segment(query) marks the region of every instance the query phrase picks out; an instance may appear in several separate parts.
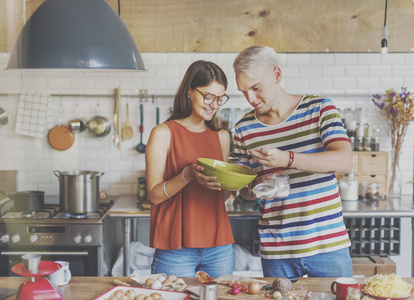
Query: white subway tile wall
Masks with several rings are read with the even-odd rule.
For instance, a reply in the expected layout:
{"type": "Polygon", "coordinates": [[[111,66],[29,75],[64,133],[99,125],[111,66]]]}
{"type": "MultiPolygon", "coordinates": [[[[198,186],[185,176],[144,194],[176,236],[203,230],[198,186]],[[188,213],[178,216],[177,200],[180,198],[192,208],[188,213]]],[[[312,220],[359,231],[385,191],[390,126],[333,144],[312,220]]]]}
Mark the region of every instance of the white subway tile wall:
{"type": "MultiPolygon", "coordinates": [[[[227,93],[232,96],[226,107],[248,108],[249,106],[236,86],[232,64],[237,53],[142,53],[147,72],[49,71],[33,71],[5,70],[9,57],[9,53],[0,53],[0,106],[7,111],[9,118],[8,125],[0,125],[0,170],[18,170],[18,190],[44,190],[47,195],[58,195],[59,186],[57,177],[53,174],[53,170],[92,170],[106,173],[100,178],[100,188],[113,195],[137,193],[137,177],[145,176],[145,162],[144,155],[137,152],[134,147],[139,143],[139,91],[146,89],[149,95],[163,95],[144,101],[144,125],[143,142],[147,142],[151,130],[156,124],[155,115],[156,107],[160,108],[161,122],[167,118],[173,102],[173,96],[189,64],[198,59],[211,60],[220,65],[228,76],[229,85],[227,93]],[[121,152],[112,144],[112,131],[108,136],[101,138],[93,137],[87,130],[81,133],[75,133],[75,141],[72,147],[65,151],[58,151],[51,148],[48,143],[46,130],[43,138],[26,137],[15,133],[16,120],[20,93],[30,94],[43,93],[52,94],[52,106],[53,122],[56,126],[61,118],[65,123],[74,118],[81,117],[87,120],[96,115],[96,107],[99,103],[100,113],[113,123],[114,89],[121,87],[122,99],[122,125],[125,121],[127,102],[129,106],[130,118],[134,131],[133,139],[122,142],[121,152]],[[63,107],[63,114],[58,113],[60,102],[63,107]],[[98,97],[93,97],[89,95],[103,95],[98,97]]],[[[381,151],[389,151],[390,147],[385,122],[375,109],[371,99],[372,93],[383,93],[385,89],[392,88],[399,90],[403,86],[407,86],[409,90],[414,91],[414,54],[408,53],[382,55],[374,53],[328,53],[302,54],[279,53],[279,59],[283,73],[282,85],[289,92],[299,94],[309,93],[329,96],[340,108],[351,108],[366,107],[368,111],[368,121],[380,127],[382,134],[381,151]]],[[[413,123],[409,128],[404,144],[401,161],[401,169],[404,183],[403,194],[412,194],[413,167],[414,129],[413,123]]]]}

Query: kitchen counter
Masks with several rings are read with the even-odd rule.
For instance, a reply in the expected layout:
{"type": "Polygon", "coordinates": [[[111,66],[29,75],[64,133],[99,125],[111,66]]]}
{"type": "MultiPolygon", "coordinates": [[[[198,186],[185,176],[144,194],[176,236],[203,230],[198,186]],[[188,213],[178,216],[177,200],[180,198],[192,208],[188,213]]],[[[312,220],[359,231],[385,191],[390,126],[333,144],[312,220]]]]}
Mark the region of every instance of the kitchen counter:
{"type": "MultiPolygon", "coordinates": [[[[72,277],[68,285],[60,287],[61,290],[65,299],[90,300],[98,297],[109,290],[114,287],[112,283],[114,279],[117,279],[126,282],[130,282],[130,277],[72,277]]],[[[299,278],[298,282],[293,283],[293,288],[296,289],[303,287],[312,292],[326,292],[330,293],[330,287],[335,278],[299,278]]],[[[0,277],[0,287],[7,289],[18,289],[21,283],[29,279],[26,277],[0,277]]],[[[227,293],[229,289],[226,285],[219,284],[218,299],[235,299],[236,297],[227,293]]],[[[236,299],[270,299],[259,295],[254,296],[246,293],[241,293],[236,299]]],[[[187,285],[187,286],[198,285],[198,284],[195,278],[183,278],[187,285]]],[[[273,282],[274,278],[257,278],[269,283],[273,282]]],[[[404,278],[409,283],[414,285],[414,278],[404,278]]],[[[11,300],[16,298],[16,293],[4,299],[7,300],[11,300]]],[[[362,283],[363,283],[363,279],[357,279],[362,283]]]]}
{"type": "MultiPolygon", "coordinates": [[[[404,195],[400,198],[390,198],[385,200],[371,201],[342,201],[343,211],[343,215],[345,218],[350,217],[355,218],[378,217],[414,217],[414,212],[413,195],[404,195]]],[[[136,195],[122,195],[115,203],[108,212],[109,217],[122,218],[150,218],[150,210],[137,207],[137,199],[136,195]]],[[[230,218],[252,218],[256,219],[259,215],[259,204],[255,201],[239,201],[235,200],[228,210],[228,214],[230,218]]]]}
{"type": "MultiPolygon", "coordinates": [[[[383,217],[402,218],[411,218],[412,222],[412,243],[414,244],[414,214],[413,195],[404,195],[399,198],[389,198],[385,200],[371,201],[342,201],[343,211],[344,218],[379,218],[383,217]]],[[[124,275],[129,275],[129,250],[131,230],[131,224],[130,220],[136,218],[150,218],[150,210],[137,206],[137,199],[136,195],[122,195],[115,203],[108,212],[109,217],[122,218],[123,242],[123,252],[124,256],[123,265],[124,275]]],[[[232,204],[227,206],[229,218],[248,219],[257,219],[259,215],[259,203],[256,201],[239,201],[235,200],[232,204]]],[[[414,251],[412,251],[412,261],[414,261],[414,251]]],[[[414,249],[414,245],[411,248],[414,249]]]]}

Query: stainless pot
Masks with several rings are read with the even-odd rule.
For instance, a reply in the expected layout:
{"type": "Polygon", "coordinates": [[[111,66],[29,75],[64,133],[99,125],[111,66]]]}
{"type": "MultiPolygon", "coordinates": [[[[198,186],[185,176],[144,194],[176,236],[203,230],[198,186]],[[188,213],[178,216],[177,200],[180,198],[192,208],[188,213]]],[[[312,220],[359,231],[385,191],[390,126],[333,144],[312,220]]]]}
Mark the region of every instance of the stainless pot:
{"type": "Polygon", "coordinates": [[[86,214],[92,212],[98,211],[99,207],[99,179],[104,173],[92,171],[69,171],[61,172],[56,170],[53,172],[59,179],[59,190],[60,210],[72,214],[86,214]]]}
{"type": "Polygon", "coordinates": [[[22,191],[14,192],[10,194],[0,190],[0,193],[8,196],[14,202],[13,205],[14,211],[28,213],[30,213],[34,211],[38,212],[43,210],[44,204],[44,197],[45,191],[22,191]]]}

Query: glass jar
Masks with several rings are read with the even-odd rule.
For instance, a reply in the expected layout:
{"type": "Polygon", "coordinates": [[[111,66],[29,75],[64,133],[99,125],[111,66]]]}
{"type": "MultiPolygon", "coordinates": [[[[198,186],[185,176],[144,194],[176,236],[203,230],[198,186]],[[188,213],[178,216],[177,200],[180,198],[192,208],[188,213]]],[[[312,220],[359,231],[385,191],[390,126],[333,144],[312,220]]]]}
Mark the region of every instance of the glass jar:
{"type": "Polygon", "coordinates": [[[372,151],[372,138],[370,137],[364,137],[364,143],[363,150],[366,151],[372,151]]]}
{"type": "Polygon", "coordinates": [[[356,137],[359,138],[363,138],[365,133],[365,129],[363,124],[361,123],[357,123],[356,133],[356,137]]]}
{"type": "Polygon", "coordinates": [[[379,151],[380,147],[380,128],[375,128],[373,131],[373,136],[371,142],[371,147],[372,151],[379,151]]]}
{"type": "Polygon", "coordinates": [[[361,291],[359,287],[348,287],[347,290],[347,295],[346,300],[360,300],[362,296],[361,291]]]}
{"type": "Polygon", "coordinates": [[[368,117],[368,112],[366,107],[362,108],[358,108],[356,112],[356,119],[357,123],[363,124],[367,123],[368,117]]]}
{"type": "Polygon", "coordinates": [[[277,194],[276,194],[275,198],[279,198],[279,199],[288,197],[290,195],[290,191],[289,176],[280,174],[274,174],[272,178],[278,188],[277,194]]]}
{"type": "Polygon", "coordinates": [[[364,136],[367,137],[372,137],[373,133],[373,128],[371,123],[366,123],[365,126],[365,131],[364,136]]]}
{"type": "Polygon", "coordinates": [[[360,195],[362,200],[372,200],[374,201],[379,199],[379,183],[375,182],[362,182],[360,185],[360,195]]]}
{"type": "Polygon", "coordinates": [[[354,148],[355,151],[363,151],[364,147],[364,139],[362,136],[361,138],[357,138],[355,141],[354,148]]]}
{"type": "Polygon", "coordinates": [[[289,176],[280,174],[273,174],[269,180],[266,180],[256,185],[252,189],[252,195],[258,198],[265,199],[271,199],[275,198],[282,199],[288,197],[290,194],[289,176]]]}
{"type": "Polygon", "coordinates": [[[146,178],[144,177],[138,177],[138,193],[137,195],[139,202],[145,202],[147,199],[146,180],[146,178]]]}
{"type": "Polygon", "coordinates": [[[350,136],[349,138],[351,143],[352,150],[355,150],[355,137],[354,136],[350,136]]]}
{"type": "Polygon", "coordinates": [[[346,111],[345,116],[346,114],[346,130],[349,137],[355,137],[356,135],[357,123],[355,117],[355,109],[351,108],[347,108],[346,111]]]}
{"type": "Polygon", "coordinates": [[[351,173],[345,175],[339,182],[339,188],[341,199],[345,201],[357,201],[358,199],[358,181],[356,177],[356,174],[351,172],[351,173]]]}

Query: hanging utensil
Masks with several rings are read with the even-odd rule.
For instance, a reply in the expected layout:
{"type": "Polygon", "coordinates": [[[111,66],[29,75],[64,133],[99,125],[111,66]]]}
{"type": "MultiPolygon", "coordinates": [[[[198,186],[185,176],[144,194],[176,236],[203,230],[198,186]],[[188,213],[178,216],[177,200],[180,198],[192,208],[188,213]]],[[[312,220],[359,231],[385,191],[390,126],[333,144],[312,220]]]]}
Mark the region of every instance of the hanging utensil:
{"type": "Polygon", "coordinates": [[[114,129],[112,138],[115,146],[118,146],[119,141],[118,132],[118,128],[117,123],[118,125],[118,120],[117,116],[118,116],[117,112],[118,108],[117,101],[118,103],[118,97],[119,89],[116,89],[115,91],[114,104],[114,110],[113,121],[114,129]]]}
{"type": "Polygon", "coordinates": [[[119,141],[118,146],[118,150],[121,150],[122,135],[121,124],[121,93],[120,88],[117,88],[117,98],[118,96],[117,103],[117,121],[118,135],[119,141]]]}
{"type": "Polygon", "coordinates": [[[0,124],[5,125],[8,123],[8,116],[4,109],[0,107],[0,124]]]}
{"type": "Polygon", "coordinates": [[[69,128],[68,126],[62,125],[63,118],[62,120],[63,111],[62,100],[60,96],[59,115],[59,124],[49,130],[48,137],[48,141],[51,147],[57,150],[66,150],[72,146],[74,142],[74,136],[72,132],[69,128]]]}
{"type": "Polygon", "coordinates": [[[140,142],[136,147],[136,151],[138,151],[140,153],[145,153],[145,143],[144,145],[142,141],[143,135],[143,104],[140,104],[140,124],[139,128],[140,134],[140,142]]]}
{"type": "Polygon", "coordinates": [[[109,134],[109,133],[111,129],[111,125],[108,120],[108,119],[102,116],[100,116],[100,106],[98,101],[96,108],[96,116],[95,116],[85,124],[88,127],[89,131],[93,136],[98,137],[103,137],[109,134]]]}
{"type": "Polygon", "coordinates": [[[133,129],[130,123],[129,116],[129,107],[127,102],[126,105],[126,121],[123,128],[122,129],[122,138],[125,140],[131,139],[133,136],[133,129]]]}
{"type": "Polygon", "coordinates": [[[88,127],[86,127],[84,119],[80,118],[79,115],[79,107],[78,98],[76,98],[76,106],[75,111],[76,119],[69,121],[69,123],[68,125],[72,132],[82,132],[88,127]]]}
{"type": "MultiPolygon", "coordinates": [[[[159,109],[158,104],[155,100],[156,104],[156,124],[157,126],[160,122],[160,107],[159,109]]],[[[153,103],[154,101],[154,96],[152,95],[153,103]]]]}

